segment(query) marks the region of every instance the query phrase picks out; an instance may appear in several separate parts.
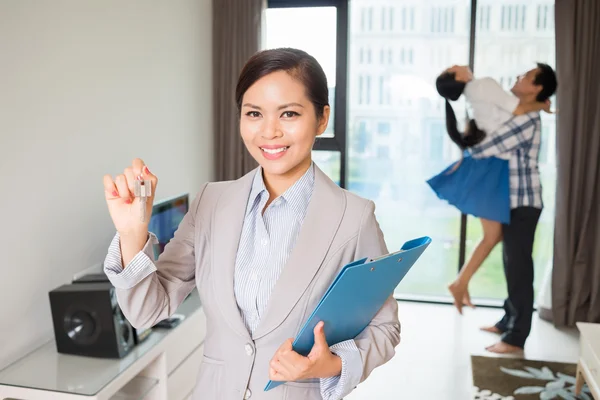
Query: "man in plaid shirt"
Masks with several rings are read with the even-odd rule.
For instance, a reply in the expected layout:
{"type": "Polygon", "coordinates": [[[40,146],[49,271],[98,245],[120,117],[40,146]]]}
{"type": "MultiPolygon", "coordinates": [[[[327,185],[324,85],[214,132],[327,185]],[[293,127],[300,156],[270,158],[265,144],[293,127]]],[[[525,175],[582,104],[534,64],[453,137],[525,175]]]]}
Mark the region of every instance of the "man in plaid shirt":
{"type": "MultiPolygon", "coordinates": [[[[534,298],[533,282],[534,272],[532,255],[535,232],[542,208],[542,190],[538,165],[538,158],[541,142],[541,121],[539,112],[531,112],[523,115],[515,116],[495,131],[487,134],[486,138],[479,144],[468,149],[472,156],[478,158],[497,156],[509,159],[511,216],[510,223],[503,225],[503,259],[508,291],[508,297],[504,304],[505,316],[493,326],[482,329],[501,334],[501,341],[486,349],[498,353],[512,353],[522,351],[531,328],[534,298]]],[[[539,63],[537,68],[530,70],[520,78],[511,91],[522,100],[545,99],[554,94],[557,84],[555,74],[551,67],[539,63]]]]}

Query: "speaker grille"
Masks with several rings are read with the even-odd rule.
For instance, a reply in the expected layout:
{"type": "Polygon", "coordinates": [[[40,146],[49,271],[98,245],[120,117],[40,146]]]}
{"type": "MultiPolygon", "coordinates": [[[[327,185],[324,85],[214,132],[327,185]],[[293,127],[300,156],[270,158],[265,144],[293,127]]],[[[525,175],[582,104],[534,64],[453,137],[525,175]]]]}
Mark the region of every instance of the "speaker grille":
{"type": "Polygon", "coordinates": [[[79,345],[88,345],[92,344],[97,340],[101,330],[101,325],[97,318],[96,313],[82,304],[69,306],[64,315],[63,326],[65,332],[70,339],[79,345]]]}

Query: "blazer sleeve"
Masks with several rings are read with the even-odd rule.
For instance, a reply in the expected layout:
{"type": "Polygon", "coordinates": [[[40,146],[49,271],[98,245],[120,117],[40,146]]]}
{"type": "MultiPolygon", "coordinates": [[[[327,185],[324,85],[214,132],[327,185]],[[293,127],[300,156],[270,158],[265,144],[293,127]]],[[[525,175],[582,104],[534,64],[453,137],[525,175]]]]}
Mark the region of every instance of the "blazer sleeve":
{"type": "MultiPolygon", "coordinates": [[[[398,316],[398,304],[392,293],[382,307],[374,317],[369,325],[355,338],[355,342],[360,352],[362,361],[362,376],[360,382],[364,381],[375,368],[389,361],[395,354],[395,348],[400,342],[400,324],[398,316]]],[[[355,259],[367,257],[374,258],[388,253],[383,235],[375,216],[375,206],[373,202],[369,201],[363,214],[357,245],[355,259]]]]}
{"type": "Polygon", "coordinates": [[[163,252],[155,261],[153,250],[153,246],[157,239],[152,233],[145,247],[132,260],[126,267],[122,268],[121,253],[117,235],[110,247],[104,266],[104,270],[109,279],[115,287],[119,305],[129,322],[136,328],[147,328],[172,315],[195,286],[195,239],[198,221],[197,217],[203,193],[207,185],[206,184],[192,202],[189,209],[169,243],[165,247],[163,252]]]}

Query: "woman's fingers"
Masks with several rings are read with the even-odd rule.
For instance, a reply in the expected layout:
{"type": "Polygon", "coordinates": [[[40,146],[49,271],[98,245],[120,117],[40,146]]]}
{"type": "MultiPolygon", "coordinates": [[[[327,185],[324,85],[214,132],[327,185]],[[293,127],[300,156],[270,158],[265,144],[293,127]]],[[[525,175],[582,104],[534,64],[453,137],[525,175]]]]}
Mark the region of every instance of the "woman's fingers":
{"type": "Polygon", "coordinates": [[[288,369],[283,365],[282,365],[280,361],[276,359],[272,359],[269,365],[271,367],[270,368],[274,370],[277,374],[278,375],[282,377],[287,377],[290,375],[288,369]]]}
{"type": "Polygon", "coordinates": [[[134,182],[136,178],[139,175],[134,175],[134,171],[132,167],[129,167],[125,168],[124,173],[130,193],[135,193],[134,186],[134,182]]]}
{"type": "Polygon", "coordinates": [[[142,178],[145,180],[150,180],[152,188],[151,189],[151,194],[150,199],[153,200],[156,192],[156,190],[158,179],[154,174],[153,175],[145,164],[142,170],[142,178]]]}
{"type": "Polygon", "coordinates": [[[130,192],[128,183],[127,182],[127,178],[122,174],[116,177],[115,181],[119,197],[125,200],[131,200],[134,194],[130,192]]]}
{"type": "MultiPolygon", "coordinates": [[[[116,176],[114,179],[108,174],[103,177],[104,187],[107,200],[108,199],[112,199],[121,198],[125,200],[133,201],[135,190],[135,181],[141,177],[142,179],[151,181],[152,186],[149,199],[153,200],[155,193],[158,179],[154,174],[153,175],[142,160],[137,158],[132,161],[132,166],[125,168],[122,174],[116,176]]],[[[149,204],[153,204],[151,200],[149,204]]]]}
{"type": "Polygon", "coordinates": [[[135,158],[132,162],[132,169],[135,176],[136,177],[142,175],[145,164],[143,160],[139,158],[135,158]]]}
{"type": "Polygon", "coordinates": [[[111,175],[106,174],[103,178],[104,187],[105,195],[106,199],[114,199],[119,197],[119,194],[116,186],[115,183],[112,178],[111,175]]]}

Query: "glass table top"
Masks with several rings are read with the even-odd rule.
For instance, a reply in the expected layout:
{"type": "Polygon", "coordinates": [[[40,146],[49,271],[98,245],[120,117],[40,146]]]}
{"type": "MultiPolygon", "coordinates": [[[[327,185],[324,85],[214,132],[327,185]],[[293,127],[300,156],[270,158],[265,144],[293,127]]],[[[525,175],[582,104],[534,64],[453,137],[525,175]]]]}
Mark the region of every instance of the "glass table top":
{"type": "MultiPolygon", "coordinates": [[[[0,371],[0,385],[14,386],[91,396],[96,395],[99,391],[142,357],[169,334],[178,328],[169,329],[154,328],[152,333],[141,343],[135,346],[128,355],[120,359],[106,359],[64,354],[57,353],[54,339],[51,340],[0,371]]],[[[177,313],[187,317],[195,312],[201,306],[198,294],[195,289],[190,295],[179,307],[177,313]]]]}

